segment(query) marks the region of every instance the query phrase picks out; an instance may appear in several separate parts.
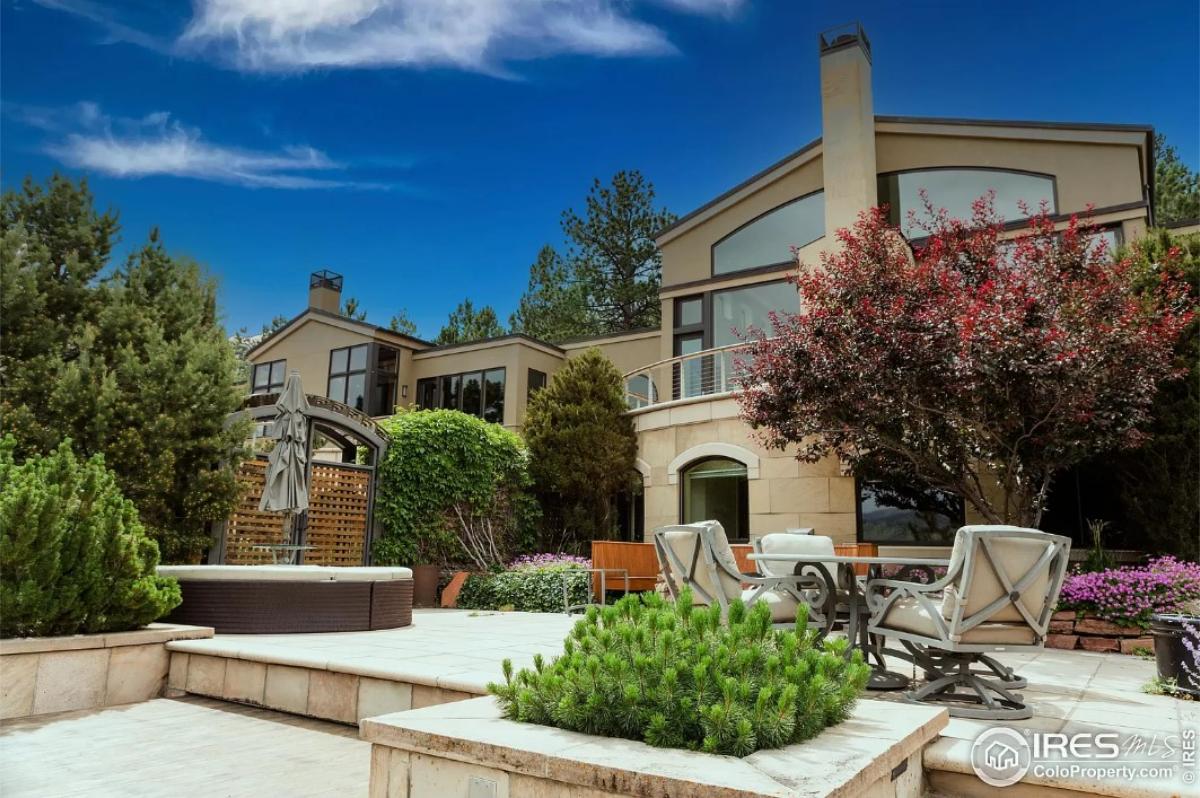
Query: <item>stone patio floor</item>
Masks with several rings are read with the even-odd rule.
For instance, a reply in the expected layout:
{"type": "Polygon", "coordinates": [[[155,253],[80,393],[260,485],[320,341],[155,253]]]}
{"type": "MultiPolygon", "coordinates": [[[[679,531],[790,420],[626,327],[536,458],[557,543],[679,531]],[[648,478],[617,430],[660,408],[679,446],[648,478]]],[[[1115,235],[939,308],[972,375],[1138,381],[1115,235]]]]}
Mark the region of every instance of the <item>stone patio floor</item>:
{"type": "Polygon", "coordinates": [[[334,796],[367,795],[371,748],[352,727],[198,697],[178,699],[162,698],[136,704],[6,721],[0,728],[0,793],[9,798],[20,796],[169,796],[173,798],[196,796],[334,796]]]}
{"type": "MultiPolygon", "coordinates": [[[[362,792],[368,770],[366,749],[349,728],[206,700],[158,701],[89,713],[53,716],[6,725],[1,742],[5,794],[98,794],[96,787],[117,785],[116,795],[136,784],[139,792],[163,779],[205,779],[202,793],[188,793],[183,782],[172,794],[254,794],[243,779],[257,779],[258,794],[275,794],[281,785],[296,785],[295,794],[326,794],[334,777],[355,779],[352,791],[362,792]],[[347,767],[330,767],[338,757],[346,757],[347,767]]],[[[484,695],[487,682],[500,679],[502,659],[511,658],[517,667],[531,664],[534,653],[555,656],[576,618],[558,614],[496,613],[446,610],[418,610],[409,628],[376,632],[288,635],[229,635],[171,643],[171,650],[352,673],[484,695]]],[[[1053,732],[1106,731],[1162,737],[1200,726],[1200,703],[1144,694],[1141,687],[1155,674],[1154,662],[1129,656],[1048,649],[1040,653],[998,655],[1030,681],[1023,694],[1034,710],[1034,718],[1005,725],[1053,732]]],[[[941,739],[925,750],[926,767],[950,773],[969,772],[970,742],[994,722],[952,719],[941,739]]],[[[896,660],[892,669],[911,675],[911,664],[896,660]]],[[[898,693],[871,693],[872,698],[899,699],[898,693]]]]}

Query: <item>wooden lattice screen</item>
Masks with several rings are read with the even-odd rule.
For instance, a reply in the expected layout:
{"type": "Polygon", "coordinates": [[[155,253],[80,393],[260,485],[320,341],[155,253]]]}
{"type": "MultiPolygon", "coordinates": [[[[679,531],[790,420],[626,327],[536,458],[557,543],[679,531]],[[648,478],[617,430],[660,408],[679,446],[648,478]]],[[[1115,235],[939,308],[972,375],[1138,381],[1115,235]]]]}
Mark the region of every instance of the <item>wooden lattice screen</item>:
{"type": "Polygon", "coordinates": [[[369,468],[323,461],[312,461],[308,518],[305,543],[316,548],[305,552],[303,561],[308,564],[347,566],[363,565],[367,526],[371,472],[369,468]]]}
{"type": "Polygon", "coordinates": [[[273,559],[269,551],[251,549],[254,545],[286,543],[282,517],[280,513],[260,511],[258,509],[264,487],[267,460],[256,458],[244,461],[238,469],[238,478],[247,488],[227,524],[224,562],[237,565],[270,564],[273,559]]]}

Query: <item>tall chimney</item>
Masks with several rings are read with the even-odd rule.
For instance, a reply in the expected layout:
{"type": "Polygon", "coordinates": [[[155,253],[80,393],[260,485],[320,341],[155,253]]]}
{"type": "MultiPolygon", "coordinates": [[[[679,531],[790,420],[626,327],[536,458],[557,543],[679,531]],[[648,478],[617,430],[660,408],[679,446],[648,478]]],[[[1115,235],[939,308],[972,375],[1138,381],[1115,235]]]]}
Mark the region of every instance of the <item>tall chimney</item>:
{"type": "Polygon", "coordinates": [[[328,270],[323,270],[312,273],[310,277],[309,304],[309,309],[316,309],[336,314],[340,313],[341,303],[340,299],[343,282],[343,276],[328,270]]]}
{"type": "Polygon", "coordinates": [[[835,230],[852,225],[860,211],[877,203],[875,128],[871,82],[872,67],[869,41],[859,22],[822,32],[819,39],[822,106],[822,150],[826,235],[831,238],[835,230]]]}

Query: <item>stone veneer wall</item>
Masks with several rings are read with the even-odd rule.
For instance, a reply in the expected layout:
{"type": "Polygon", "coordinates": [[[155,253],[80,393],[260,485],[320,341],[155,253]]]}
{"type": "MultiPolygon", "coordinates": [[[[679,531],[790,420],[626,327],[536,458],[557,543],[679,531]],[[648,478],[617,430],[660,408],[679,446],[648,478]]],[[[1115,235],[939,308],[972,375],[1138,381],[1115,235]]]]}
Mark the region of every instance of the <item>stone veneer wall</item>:
{"type": "Polygon", "coordinates": [[[790,451],[769,450],[759,443],[750,427],[738,418],[737,402],[731,398],[685,402],[637,411],[633,415],[638,436],[638,456],[645,487],[645,527],[648,541],[653,528],[680,522],[680,483],[678,473],[671,473],[671,464],[684,457],[678,466],[719,452],[712,445],[731,447],[756,465],[748,468],[749,529],[752,537],[793,527],[813,527],[816,534],[828,536],[838,543],[854,543],[857,535],[857,501],[853,477],[843,476],[837,458],[828,458],[816,464],[799,463],[790,451]]]}
{"type": "Polygon", "coordinates": [[[171,655],[167,694],[194,694],[352,725],[365,718],[479,697],[473,693],[435,686],[366,676],[314,667],[270,663],[226,657],[175,652],[171,655]]]}
{"type": "Polygon", "coordinates": [[[214,636],[212,628],[152,623],[148,628],[129,632],[37,638],[21,638],[0,640],[0,719],[10,719],[140,702],[159,696],[167,679],[170,656],[165,644],[172,640],[206,638],[214,636]]]}
{"type": "Polygon", "coordinates": [[[1138,649],[1154,649],[1154,639],[1139,627],[1126,627],[1089,615],[1079,618],[1074,610],[1056,612],[1051,619],[1046,645],[1058,649],[1081,649],[1096,652],[1106,652],[1132,654],[1138,649]]]}

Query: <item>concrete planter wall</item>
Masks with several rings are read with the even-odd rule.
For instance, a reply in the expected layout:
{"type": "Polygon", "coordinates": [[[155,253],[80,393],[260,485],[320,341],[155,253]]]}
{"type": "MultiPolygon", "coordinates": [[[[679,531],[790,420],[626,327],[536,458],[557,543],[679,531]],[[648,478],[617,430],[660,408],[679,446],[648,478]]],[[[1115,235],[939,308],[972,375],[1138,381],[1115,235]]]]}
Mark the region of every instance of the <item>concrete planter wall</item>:
{"type": "Polygon", "coordinates": [[[636,741],[595,736],[504,720],[494,699],[486,697],[362,720],[359,734],[372,743],[370,798],[599,798],[603,796],[695,798],[817,798],[821,796],[888,798],[917,798],[924,794],[922,751],[948,723],[945,709],[870,700],[861,701],[850,719],[807,742],[775,750],[764,750],[743,758],[653,747],[636,741]]]}
{"type": "Polygon", "coordinates": [[[1081,649],[1096,652],[1131,654],[1140,649],[1153,650],[1154,642],[1149,632],[1138,627],[1124,627],[1088,614],[1079,619],[1074,610],[1056,612],[1052,617],[1046,642],[1047,647],[1062,649],[1081,649]]]}
{"type": "Polygon", "coordinates": [[[144,629],[128,632],[41,638],[17,638],[0,640],[0,719],[11,719],[60,712],[140,702],[160,695],[166,683],[170,659],[165,643],[172,640],[204,638],[213,636],[212,628],[161,624],[152,624],[144,629]]]}

